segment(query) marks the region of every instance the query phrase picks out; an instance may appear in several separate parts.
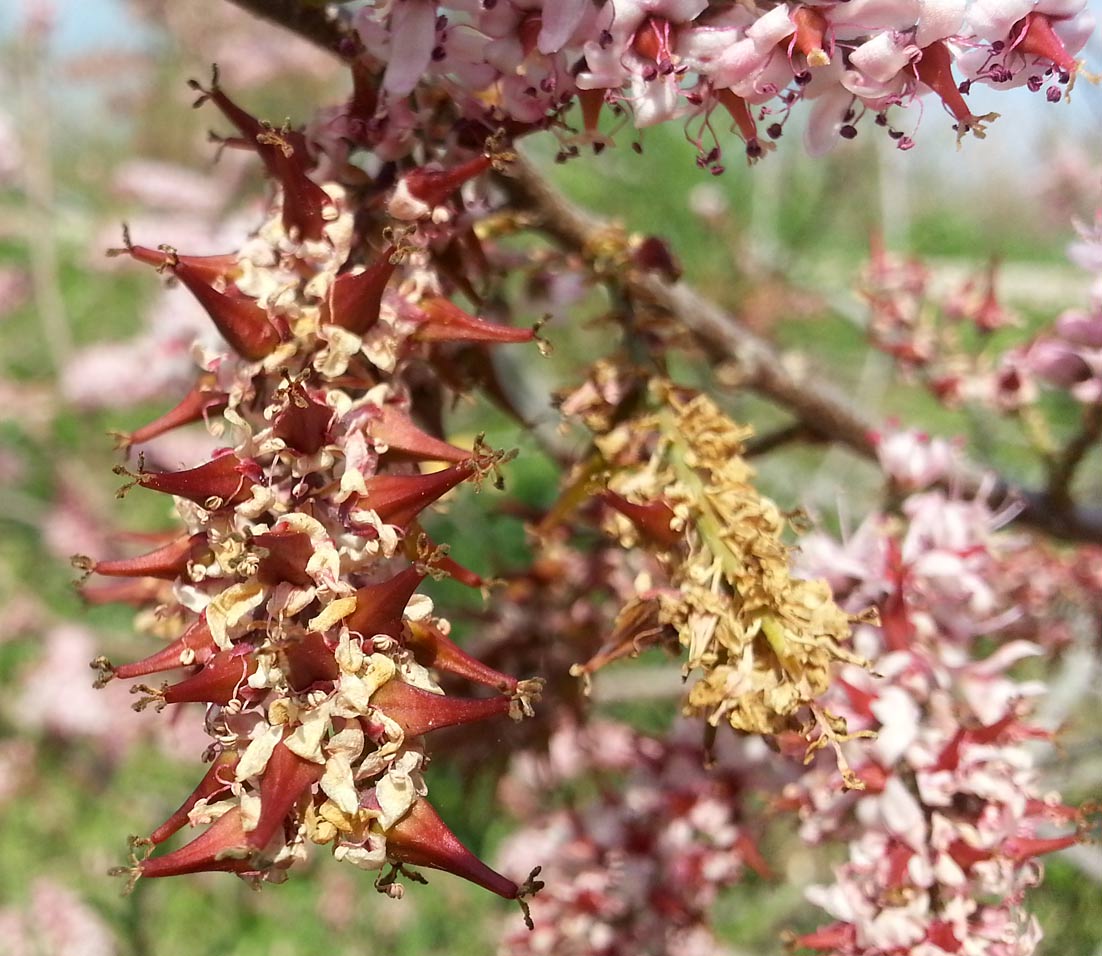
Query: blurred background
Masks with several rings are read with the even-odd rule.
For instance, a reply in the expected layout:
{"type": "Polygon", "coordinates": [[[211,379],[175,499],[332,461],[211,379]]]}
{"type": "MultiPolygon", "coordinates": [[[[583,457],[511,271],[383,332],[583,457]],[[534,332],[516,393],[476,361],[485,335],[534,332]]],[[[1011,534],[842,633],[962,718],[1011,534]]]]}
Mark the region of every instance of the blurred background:
{"type": "MultiPolygon", "coordinates": [[[[176,721],[133,712],[124,686],[94,691],[88,662],[99,653],[125,659],[140,648],[126,607],[85,605],[73,590],[72,555],[109,553],[121,532],[138,534],[172,526],[165,504],[140,491],[116,502],[112,433],[133,429],[175,402],[191,380],[190,342],[205,318],[189,297],[125,260],[104,257],[128,221],[135,242],[198,254],[227,251],[254,225],[264,188],[250,158],[208,142],[213,111],[194,111],[185,81],[219,65],[224,87],[261,118],[299,122],[348,93],[349,78],[330,57],[216,0],[86,0],[78,4],[4,0],[0,14],[0,703],[0,954],[129,954],[486,953],[511,907],[455,879],[437,875],[432,892],[413,887],[401,904],[375,894],[368,875],[318,859],[286,885],[259,893],[221,874],[142,884],[126,898],[105,870],[126,860],[126,836],[163,820],[201,774],[196,714],[176,721]]],[[[1081,81],[1068,104],[1051,105],[1023,90],[1001,95],[976,88],[976,110],[1002,112],[985,141],[967,140],[958,152],[948,118],[929,102],[914,150],[902,154],[866,123],[859,138],[824,160],[810,161],[791,132],[767,160],[748,170],[733,136],[725,175],[715,178],[694,166],[692,150],[676,128],[646,132],[641,156],[625,148],[555,166],[553,142],[532,143],[532,152],[571,197],[669,241],[690,280],[730,307],[762,334],[803,351],[866,406],[946,434],[982,435],[982,424],[948,413],[894,381],[890,365],[863,346],[863,306],[854,289],[874,233],[894,250],[921,255],[947,288],[999,258],[1002,296],[1032,326],[1081,301],[1091,279],[1064,259],[1073,219],[1091,221],[1102,197],[1102,94],[1081,81]]],[[[860,514],[862,489],[873,488],[874,474],[838,451],[807,451],[799,467],[764,465],[765,488],[787,507],[802,505],[817,515],[860,514]]],[[[1072,861],[1054,861],[1038,906],[1049,937],[1044,953],[1088,953],[1102,935],[1094,885],[1072,861]]],[[[434,799],[468,845],[489,855],[510,824],[495,807],[492,780],[472,779],[443,763],[432,770],[434,799]]],[[[759,883],[740,889],[719,920],[732,944],[759,953],[780,951],[777,932],[799,907],[800,887],[759,883]]],[[[554,498],[556,474],[535,444],[484,409],[472,406],[455,419],[459,429],[489,428],[498,445],[520,445],[523,455],[511,466],[512,494],[535,508],[554,498]]],[[[464,544],[463,561],[498,574],[528,558],[521,521],[513,516],[464,544]]],[[[561,354],[525,383],[537,410],[546,393],[569,382],[572,331],[561,323],[549,331],[561,354]]],[[[145,450],[151,464],[174,468],[202,460],[212,441],[202,432],[162,438],[145,450]]],[[[988,441],[980,453],[1007,470],[1029,478],[1023,449],[988,441]]],[[[454,533],[488,506],[461,498],[445,520],[454,533]]],[[[774,411],[740,398],[740,415],[764,428],[774,411]]],[[[1087,62],[1102,65],[1097,40],[1087,62]]]]}

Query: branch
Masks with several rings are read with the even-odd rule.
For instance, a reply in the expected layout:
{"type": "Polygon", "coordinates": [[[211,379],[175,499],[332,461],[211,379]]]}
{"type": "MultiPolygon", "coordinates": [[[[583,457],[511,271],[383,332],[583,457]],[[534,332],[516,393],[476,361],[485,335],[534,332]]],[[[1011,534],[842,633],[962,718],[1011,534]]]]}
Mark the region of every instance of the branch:
{"type": "MultiPolygon", "coordinates": [[[[835,385],[811,373],[798,355],[781,352],[742,325],[735,316],[684,283],[671,283],[658,276],[626,269],[606,278],[618,283],[627,293],[664,310],[688,330],[711,356],[733,364],[744,386],[792,412],[811,434],[844,445],[863,458],[876,460],[875,424],[855,409],[835,385]]],[[[518,159],[501,180],[514,201],[534,218],[534,226],[564,248],[583,257],[591,266],[596,264],[596,253],[614,225],[575,206],[556,191],[524,158],[518,159]]],[[[993,508],[1015,503],[1020,509],[1015,520],[1052,536],[1072,541],[1102,543],[1102,509],[1088,509],[1057,500],[1047,492],[1021,488],[996,476],[994,480],[964,467],[947,482],[967,498],[984,494],[993,508]]]]}
{"type": "Polygon", "coordinates": [[[1080,465],[1091,449],[1097,445],[1102,437],[1102,402],[1096,402],[1085,409],[1080,430],[1073,436],[1051,466],[1048,485],[1048,496],[1052,501],[1061,503],[1067,506],[1071,505],[1071,484],[1080,465]]]}

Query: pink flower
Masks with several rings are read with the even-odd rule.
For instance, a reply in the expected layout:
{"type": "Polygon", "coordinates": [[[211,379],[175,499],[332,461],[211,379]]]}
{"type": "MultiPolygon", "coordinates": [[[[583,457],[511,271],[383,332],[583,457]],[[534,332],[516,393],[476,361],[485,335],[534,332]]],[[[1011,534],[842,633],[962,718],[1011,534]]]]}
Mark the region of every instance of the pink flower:
{"type": "Polygon", "coordinates": [[[0,910],[0,937],[4,938],[5,952],[12,956],[34,956],[41,953],[49,953],[53,956],[116,956],[120,949],[112,931],[96,912],[69,889],[49,879],[41,878],[32,883],[29,900],[22,906],[10,904],[0,910]]]}
{"type": "Polygon", "coordinates": [[[885,435],[877,435],[877,455],[882,469],[904,491],[919,490],[944,480],[958,464],[959,455],[953,444],[942,439],[911,431],[895,431],[885,435]]]}

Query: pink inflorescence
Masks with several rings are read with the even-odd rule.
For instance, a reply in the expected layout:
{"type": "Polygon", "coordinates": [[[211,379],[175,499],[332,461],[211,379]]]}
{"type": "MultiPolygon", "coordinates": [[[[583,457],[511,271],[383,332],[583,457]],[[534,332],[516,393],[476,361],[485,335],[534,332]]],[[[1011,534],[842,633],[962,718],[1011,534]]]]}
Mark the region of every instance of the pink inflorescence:
{"type": "Polygon", "coordinates": [[[1025,85],[1057,102],[1072,85],[1079,67],[1075,58],[1094,26],[1084,0],[975,0],[823,0],[769,4],[718,3],[707,0],[555,0],[463,0],[450,3],[407,0],[364,6],[354,23],[367,53],[386,63],[377,111],[361,131],[386,152],[405,152],[420,122],[411,95],[425,77],[451,95],[471,122],[517,128],[545,125],[576,99],[580,103],[583,129],[562,135],[564,158],[586,145],[602,148],[612,137],[598,127],[603,106],[617,114],[629,113],[638,129],[680,119],[700,151],[700,164],[721,172],[720,148],[711,126],[717,122],[737,129],[751,161],[761,157],[781,135],[792,109],[805,99],[811,105],[805,139],[810,152],[821,154],[840,139],[854,138],[861,120],[869,115],[904,149],[914,145],[910,133],[890,123],[888,111],[932,92],[940,99],[959,134],[981,135],[996,114],[974,114],[966,96],[977,82],[997,89],[1025,85]]]}
{"type": "Polygon", "coordinates": [[[1003,519],[977,500],[968,503],[926,490],[905,500],[903,521],[874,514],[844,546],[813,540],[805,555],[813,571],[830,567],[835,593],[856,605],[877,604],[883,627],[863,627],[855,639],[877,673],[845,666],[825,702],[854,731],[875,731],[875,739],[845,745],[862,789],[841,793],[834,769],[818,767],[785,791],[786,800],[800,811],[803,838],[814,844],[845,839],[849,858],[835,869],[833,883],[811,887],[807,896],[835,919],[828,926],[792,939],[797,949],[851,956],[883,956],[905,952],[933,956],[978,952],[1012,956],[1033,954],[1041,934],[1036,920],[1024,907],[1025,892],[1041,880],[1040,855],[1075,844],[1079,838],[1080,812],[1040,789],[1031,742],[1048,742],[1052,733],[1030,721],[1033,700],[1045,689],[1041,682],[1016,680],[1009,672],[1014,665],[1043,653],[1029,629],[1029,607],[1016,555],[1026,548],[998,527],[1003,519]]]}
{"type": "Polygon", "coordinates": [[[617,956],[639,953],[715,954],[725,952],[711,931],[709,913],[720,892],[740,881],[746,866],[768,876],[768,868],[756,846],[752,827],[744,822],[744,795],[765,784],[761,756],[767,751],[759,739],[747,746],[725,735],[721,751],[707,768],[697,729],[687,724],[664,739],[647,738],[619,724],[596,721],[584,730],[566,722],[553,733],[546,757],[521,756],[502,782],[503,798],[529,820],[502,848],[504,870],[520,871],[535,848],[548,863],[542,872],[547,888],[532,901],[533,933],[507,932],[498,951],[503,954],[617,956]],[[598,796],[532,817],[532,805],[546,802],[547,792],[586,775],[616,782],[601,788],[598,796]]]}

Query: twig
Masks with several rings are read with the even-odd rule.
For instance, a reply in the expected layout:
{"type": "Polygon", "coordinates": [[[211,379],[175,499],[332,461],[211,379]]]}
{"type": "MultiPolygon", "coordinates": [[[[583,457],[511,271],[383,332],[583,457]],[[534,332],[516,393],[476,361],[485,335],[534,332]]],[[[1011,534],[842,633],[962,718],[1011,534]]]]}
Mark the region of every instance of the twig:
{"type": "Polygon", "coordinates": [[[1049,470],[1047,495],[1052,501],[1060,503],[1066,508],[1072,506],[1071,485],[1080,465],[1091,449],[1098,444],[1102,438],[1102,402],[1095,402],[1084,410],[1083,419],[1080,429],[1069,441],[1052,463],[1049,470]]]}

